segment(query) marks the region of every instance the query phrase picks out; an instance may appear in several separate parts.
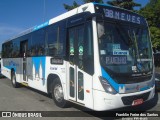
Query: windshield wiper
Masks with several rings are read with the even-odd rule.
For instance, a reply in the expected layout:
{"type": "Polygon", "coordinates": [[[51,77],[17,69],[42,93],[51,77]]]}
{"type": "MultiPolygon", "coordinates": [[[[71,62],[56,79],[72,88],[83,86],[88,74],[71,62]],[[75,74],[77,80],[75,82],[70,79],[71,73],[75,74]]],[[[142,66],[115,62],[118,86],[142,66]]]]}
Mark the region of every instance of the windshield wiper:
{"type": "Polygon", "coordinates": [[[141,59],[140,59],[138,47],[137,40],[135,33],[135,31],[133,31],[134,39],[134,46],[135,46],[138,58],[138,60],[139,58],[141,63],[141,59]]]}
{"type": "Polygon", "coordinates": [[[140,57],[139,50],[138,46],[137,39],[135,32],[136,31],[133,31],[134,39],[134,44],[136,51],[137,56],[136,58],[136,56],[135,55],[136,61],[136,65],[137,69],[141,72],[143,72],[144,68],[145,68],[142,64],[141,58],[140,57]],[[138,63],[137,58],[137,57],[138,57],[139,61],[140,60],[138,63]]]}

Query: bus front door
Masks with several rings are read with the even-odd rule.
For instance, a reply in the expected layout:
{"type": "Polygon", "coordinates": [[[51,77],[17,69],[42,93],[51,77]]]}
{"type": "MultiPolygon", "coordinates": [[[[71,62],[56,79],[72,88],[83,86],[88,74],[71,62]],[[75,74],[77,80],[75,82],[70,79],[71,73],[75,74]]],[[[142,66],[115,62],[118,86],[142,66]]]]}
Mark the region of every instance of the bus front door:
{"type": "Polygon", "coordinates": [[[71,27],[68,31],[69,49],[69,57],[68,70],[69,75],[68,76],[68,94],[69,100],[74,101],[79,103],[84,104],[84,79],[87,79],[84,77],[86,77],[82,70],[83,66],[83,61],[82,63],[83,55],[83,40],[84,26],[80,26],[72,28],[71,27]]]}
{"type": "Polygon", "coordinates": [[[26,40],[24,41],[22,41],[21,44],[21,50],[22,60],[22,64],[23,78],[23,82],[27,82],[27,74],[26,76],[27,70],[27,58],[26,57],[27,53],[28,41],[26,40]]]}

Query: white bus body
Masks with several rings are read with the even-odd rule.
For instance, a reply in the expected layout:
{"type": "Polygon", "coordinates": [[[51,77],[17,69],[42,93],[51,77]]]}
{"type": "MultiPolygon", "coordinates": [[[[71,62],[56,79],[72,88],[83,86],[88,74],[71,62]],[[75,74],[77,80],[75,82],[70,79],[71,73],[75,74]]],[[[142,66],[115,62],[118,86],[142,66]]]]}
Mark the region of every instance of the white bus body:
{"type": "Polygon", "coordinates": [[[18,83],[24,84],[28,86],[46,93],[50,93],[52,94],[57,105],[61,107],[64,107],[67,101],[73,102],[97,111],[113,109],[128,106],[138,105],[154,97],[154,76],[152,55],[148,53],[145,58],[143,50],[151,52],[151,45],[148,32],[148,27],[143,17],[129,11],[104,5],[93,3],[88,3],[52,19],[43,24],[36,26],[5,42],[2,47],[2,74],[11,79],[14,87],[17,87],[18,83]],[[110,43],[103,43],[102,40],[107,34],[107,28],[109,28],[112,33],[111,38],[115,40],[110,43]],[[55,30],[52,24],[56,29],[56,42],[50,43],[50,32],[55,30]],[[138,40],[143,38],[147,38],[148,42],[145,48],[141,48],[138,40]],[[145,26],[144,30],[133,28],[130,25],[137,26],[145,26]],[[128,39],[130,35],[133,41],[130,46],[128,39]],[[101,46],[107,44],[109,49],[103,49],[101,46]],[[125,24],[118,27],[114,26],[118,24],[124,23],[125,24]],[[102,38],[101,36],[99,30],[105,34],[102,38]],[[126,29],[131,32],[129,34],[125,33],[126,29]],[[140,30],[144,36],[138,35],[140,30]],[[45,42],[40,41],[43,37],[45,42]],[[36,36],[44,34],[39,38],[36,36]],[[116,36],[119,41],[116,41],[116,36]],[[122,29],[123,25],[126,27],[122,29]],[[124,39],[126,35],[128,38],[124,39]],[[147,33],[148,39],[146,36],[147,33]],[[41,48],[41,50],[37,49],[41,48]],[[105,26],[107,27],[100,27],[105,26]]]}

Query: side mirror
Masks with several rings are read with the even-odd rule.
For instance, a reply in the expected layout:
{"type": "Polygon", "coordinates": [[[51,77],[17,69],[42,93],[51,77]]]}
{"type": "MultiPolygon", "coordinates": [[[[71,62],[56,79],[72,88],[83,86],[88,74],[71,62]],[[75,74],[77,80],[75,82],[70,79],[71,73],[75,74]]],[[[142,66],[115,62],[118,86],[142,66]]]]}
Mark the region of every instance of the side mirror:
{"type": "Polygon", "coordinates": [[[98,38],[100,38],[105,35],[105,32],[104,23],[102,22],[97,24],[98,34],[98,38]]]}

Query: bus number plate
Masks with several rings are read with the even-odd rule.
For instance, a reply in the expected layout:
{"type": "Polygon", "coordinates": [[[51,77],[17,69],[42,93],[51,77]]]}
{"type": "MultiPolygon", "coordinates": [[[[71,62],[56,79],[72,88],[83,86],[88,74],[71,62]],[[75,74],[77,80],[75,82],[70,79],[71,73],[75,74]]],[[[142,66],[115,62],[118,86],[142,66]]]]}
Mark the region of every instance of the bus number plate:
{"type": "Polygon", "coordinates": [[[62,65],[63,63],[63,59],[61,58],[51,58],[50,63],[53,64],[57,64],[62,65]]]}
{"type": "Polygon", "coordinates": [[[143,103],[143,99],[136,99],[138,100],[134,100],[132,104],[132,106],[134,106],[139,105],[143,103]]]}

